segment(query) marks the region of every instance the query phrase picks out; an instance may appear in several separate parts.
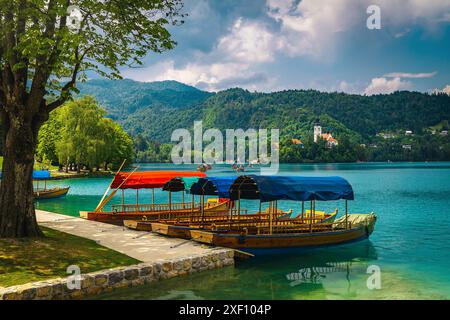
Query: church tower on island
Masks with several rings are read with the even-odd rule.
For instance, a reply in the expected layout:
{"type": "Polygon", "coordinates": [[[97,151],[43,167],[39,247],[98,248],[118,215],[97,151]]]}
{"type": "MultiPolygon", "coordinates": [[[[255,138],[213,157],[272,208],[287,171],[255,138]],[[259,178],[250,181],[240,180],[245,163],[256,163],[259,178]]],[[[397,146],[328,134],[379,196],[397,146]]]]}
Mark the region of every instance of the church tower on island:
{"type": "Polygon", "coordinates": [[[318,120],[317,118],[314,125],[314,143],[317,143],[321,137],[322,133],[322,129],[319,118],[318,120]]]}
{"type": "Polygon", "coordinates": [[[338,146],[338,142],[332,135],[330,131],[326,132],[327,133],[322,133],[322,127],[319,119],[317,119],[314,124],[314,143],[318,143],[319,139],[322,139],[326,141],[326,147],[328,148],[332,148],[338,146]]]}

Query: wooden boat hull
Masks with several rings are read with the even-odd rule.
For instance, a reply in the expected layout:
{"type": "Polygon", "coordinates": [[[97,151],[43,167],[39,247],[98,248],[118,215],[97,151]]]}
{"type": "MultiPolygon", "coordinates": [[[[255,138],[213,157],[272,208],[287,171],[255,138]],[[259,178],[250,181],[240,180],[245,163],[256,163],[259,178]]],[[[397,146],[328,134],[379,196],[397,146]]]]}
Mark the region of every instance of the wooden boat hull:
{"type": "Polygon", "coordinates": [[[159,233],[157,234],[184,239],[188,239],[192,238],[190,233],[193,228],[182,226],[171,225],[162,223],[151,223],[151,226],[152,232],[159,233]]]}
{"type": "MultiPolygon", "coordinates": [[[[226,230],[234,226],[240,225],[245,227],[248,229],[252,229],[252,225],[256,223],[261,223],[261,221],[268,221],[267,213],[263,215],[255,214],[235,216],[231,221],[228,215],[209,215],[204,218],[198,217],[196,219],[188,218],[181,219],[177,218],[172,220],[164,219],[154,221],[124,220],[123,225],[130,229],[141,231],[152,231],[164,235],[174,237],[190,239],[190,229],[201,230],[211,230],[217,232],[217,230],[226,230]]],[[[286,213],[280,210],[279,216],[274,219],[289,219],[292,213],[292,211],[286,213]]],[[[253,227],[254,230],[257,227],[253,227]]]]}
{"type": "Polygon", "coordinates": [[[371,216],[367,224],[359,224],[350,229],[333,230],[320,232],[290,233],[255,235],[217,233],[199,230],[191,230],[190,233],[192,240],[202,243],[242,250],[254,253],[258,251],[257,249],[305,248],[319,247],[342,244],[365,239],[369,237],[373,230],[376,219],[375,215],[367,215],[371,216]]]}
{"type": "Polygon", "coordinates": [[[198,230],[191,230],[191,236],[193,240],[203,243],[238,249],[261,248],[277,248],[300,247],[315,247],[319,246],[343,243],[365,238],[369,236],[364,227],[352,230],[347,230],[319,233],[287,234],[265,235],[251,235],[227,234],[222,234],[209,232],[198,230]]]}
{"type": "Polygon", "coordinates": [[[133,220],[124,220],[123,223],[124,226],[130,229],[140,231],[146,231],[150,232],[152,231],[152,227],[150,222],[133,220]]]}
{"type": "Polygon", "coordinates": [[[162,235],[171,237],[175,237],[185,239],[190,239],[190,228],[189,227],[169,225],[168,224],[144,221],[124,220],[124,226],[130,229],[140,231],[144,231],[153,232],[162,235]]]}
{"type": "Polygon", "coordinates": [[[70,188],[71,187],[67,187],[65,188],[55,188],[42,191],[35,191],[34,193],[34,197],[36,200],[49,199],[57,198],[65,196],[68,192],[70,188]]]}
{"type": "MultiPolygon", "coordinates": [[[[166,215],[170,213],[171,216],[175,218],[178,215],[183,215],[188,216],[192,214],[192,209],[186,209],[184,210],[175,210],[171,211],[167,210],[159,211],[141,211],[133,212],[135,211],[127,212],[94,212],[80,211],[80,217],[89,220],[113,224],[122,225],[124,220],[149,221],[153,221],[160,220],[161,215],[166,215]]],[[[214,214],[227,213],[228,211],[229,202],[222,202],[205,209],[205,214],[214,214]]],[[[196,214],[200,214],[198,210],[193,212],[196,214]]]]}

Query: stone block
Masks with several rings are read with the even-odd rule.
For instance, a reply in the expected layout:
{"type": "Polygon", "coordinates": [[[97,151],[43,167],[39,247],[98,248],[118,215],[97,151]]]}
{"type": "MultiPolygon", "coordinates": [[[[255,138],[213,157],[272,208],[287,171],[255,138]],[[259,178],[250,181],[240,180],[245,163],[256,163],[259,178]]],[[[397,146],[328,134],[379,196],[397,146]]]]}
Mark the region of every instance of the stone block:
{"type": "Polygon", "coordinates": [[[141,267],[140,267],[139,271],[139,275],[142,277],[146,277],[147,276],[152,275],[153,271],[153,266],[151,265],[146,265],[141,267]]]}
{"type": "Polygon", "coordinates": [[[171,271],[172,271],[173,267],[173,263],[171,261],[167,261],[162,264],[162,272],[167,273],[171,271]]]}
{"type": "Polygon", "coordinates": [[[88,275],[83,275],[82,274],[80,283],[81,285],[81,289],[86,289],[92,287],[94,284],[95,286],[95,277],[88,275]]]}
{"type": "Polygon", "coordinates": [[[177,260],[173,263],[173,267],[176,271],[180,271],[183,270],[184,266],[183,260],[179,259],[181,260],[177,260]]]}
{"type": "Polygon", "coordinates": [[[39,298],[45,298],[49,297],[49,299],[52,292],[52,286],[47,284],[42,284],[36,288],[36,296],[39,298]]]}
{"type": "Polygon", "coordinates": [[[108,275],[106,274],[102,274],[98,273],[100,274],[96,274],[94,280],[95,286],[101,286],[101,287],[105,286],[108,282],[108,275]]]}
{"type": "Polygon", "coordinates": [[[118,270],[116,271],[110,271],[108,274],[108,285],[114,286],[115,285],[119,283],[123,280],[124,274],[123,276],[123,271],[118,270]]]}
{"type": "Polygon", "coordinates": [[[137,268],[128,268],[124,270],[124,278],[127,280],[134,280],[138,278],[139,276],[139,269],[137,268]]]}
{"type": "Polygon", "coordinates": [[[185,259],[183,262],[183,270],[185,271],[189,271],[192,267],[192,259],[188,258],[189,259],[185,259]]]}

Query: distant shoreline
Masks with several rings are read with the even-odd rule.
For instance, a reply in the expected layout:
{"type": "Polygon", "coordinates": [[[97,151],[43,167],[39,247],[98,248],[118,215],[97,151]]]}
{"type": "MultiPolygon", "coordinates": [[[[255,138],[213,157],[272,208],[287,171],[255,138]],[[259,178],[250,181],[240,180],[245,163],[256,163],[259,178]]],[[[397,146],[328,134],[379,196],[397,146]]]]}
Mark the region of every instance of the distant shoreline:
{"type": "MultiPolygon", "coordinates": [[[[433,161],[435,160],[429,161],[363,161],[341,162],[281,162],[278,164],[282,165],[293,164],[291,165],[298,164],[302,165],[305,164],[367,164],[374,163],[378,164],[401,163],[441,163],[450,162],[450,158],[449,160],[433,161]]],[[[170,164],[177,165],[170,162],[134,162],[133,165],[148,164],[161,164],[170,165],[170,164]]],[[[231,164],[221,163],[223,164],[211,164],[213,165],[227,166],[225,165],[231,166],[231,164]]],[[[201,163],[193,163],[191,164],[182,164],[185,165],[198,165],[201,163]]],[[[254,165],[255,169],[261,165],[254,165]]],[[[245,167],[249,164],[244,164],[245,167]]]]}
{"type": "MultiPolygon", "coordinates": [[[[280,165],[340,165],[353,164],[368,165],[372,164],[376,165],[387,164],[429,164],[450,163],[450,161],[401,161],[393,162],[395,161],[388,162],[384,161],[380,162],[314,162],[292,163],[280,163],[280,165]]],[[[50,170],[52,176],[49,180],[61,180],[83,178],[93,178],[112,177],[115,173],[111,171],[107,172],[102,171],[96,172],[67,173],[63,172],[59,172],[56,170],[50,170]]],[[[172,166],[176,167],[177,165],[172,163],[162,162],[143,162],[139,163],[133,163],[132,166],[145,165],[161,165],[172,166]]],[[[241,173],[249,172],[253,172],[261,167],[258,165],[251,167],[245,167],[253,170],[249,171],[242,171],[241,173]]],[[[229,167],[231,168],[231,165],[227,164],[213,164],[213,169],[215,165],[216,166],[224,168],[229,167]]],[[[183,166],[196,166],[199,164],[183,164],[183,166]]],[[[127,172],[127,169],[123,170],[127,172]]]]}
{"type": "Polygon", "coordinates": [[[86,178],[86,177],[90,178],[101,177],[109,177],[114,175],[114,173],[109,171],[107,172],[102,171],[98,172],[88,172],[74,173],[70,173],[60,172],[56,170],[50,170],[51,176],[48,180],[60,180],[78,178],[86,178]]]}

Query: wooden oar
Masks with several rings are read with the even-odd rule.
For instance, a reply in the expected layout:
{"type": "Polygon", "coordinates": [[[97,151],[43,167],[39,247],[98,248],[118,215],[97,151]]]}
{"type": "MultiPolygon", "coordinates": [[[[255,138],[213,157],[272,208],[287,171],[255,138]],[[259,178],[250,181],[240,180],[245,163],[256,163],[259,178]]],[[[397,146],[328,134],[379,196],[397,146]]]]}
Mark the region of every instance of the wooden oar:
{"type": "Polygon", "coordinates": [[[139,167],[138,165],[120,184],[116,189],[114,189],[112,193],[96,208],[95,212],[97,212],[101,210],[106,204],[115,194],[122,186],[131,176],[139,167]]]}
{"type": "Polygon", "coordinates": [[[124,165],[126,161],[126,159],[124,159],[122,163],[111,182],[98,204],[95,210],[95,212],[98,212],[99,209],[101,204],[102,204],[107,194],[110,190],[115,178],[120,172],[124,165]]]}

